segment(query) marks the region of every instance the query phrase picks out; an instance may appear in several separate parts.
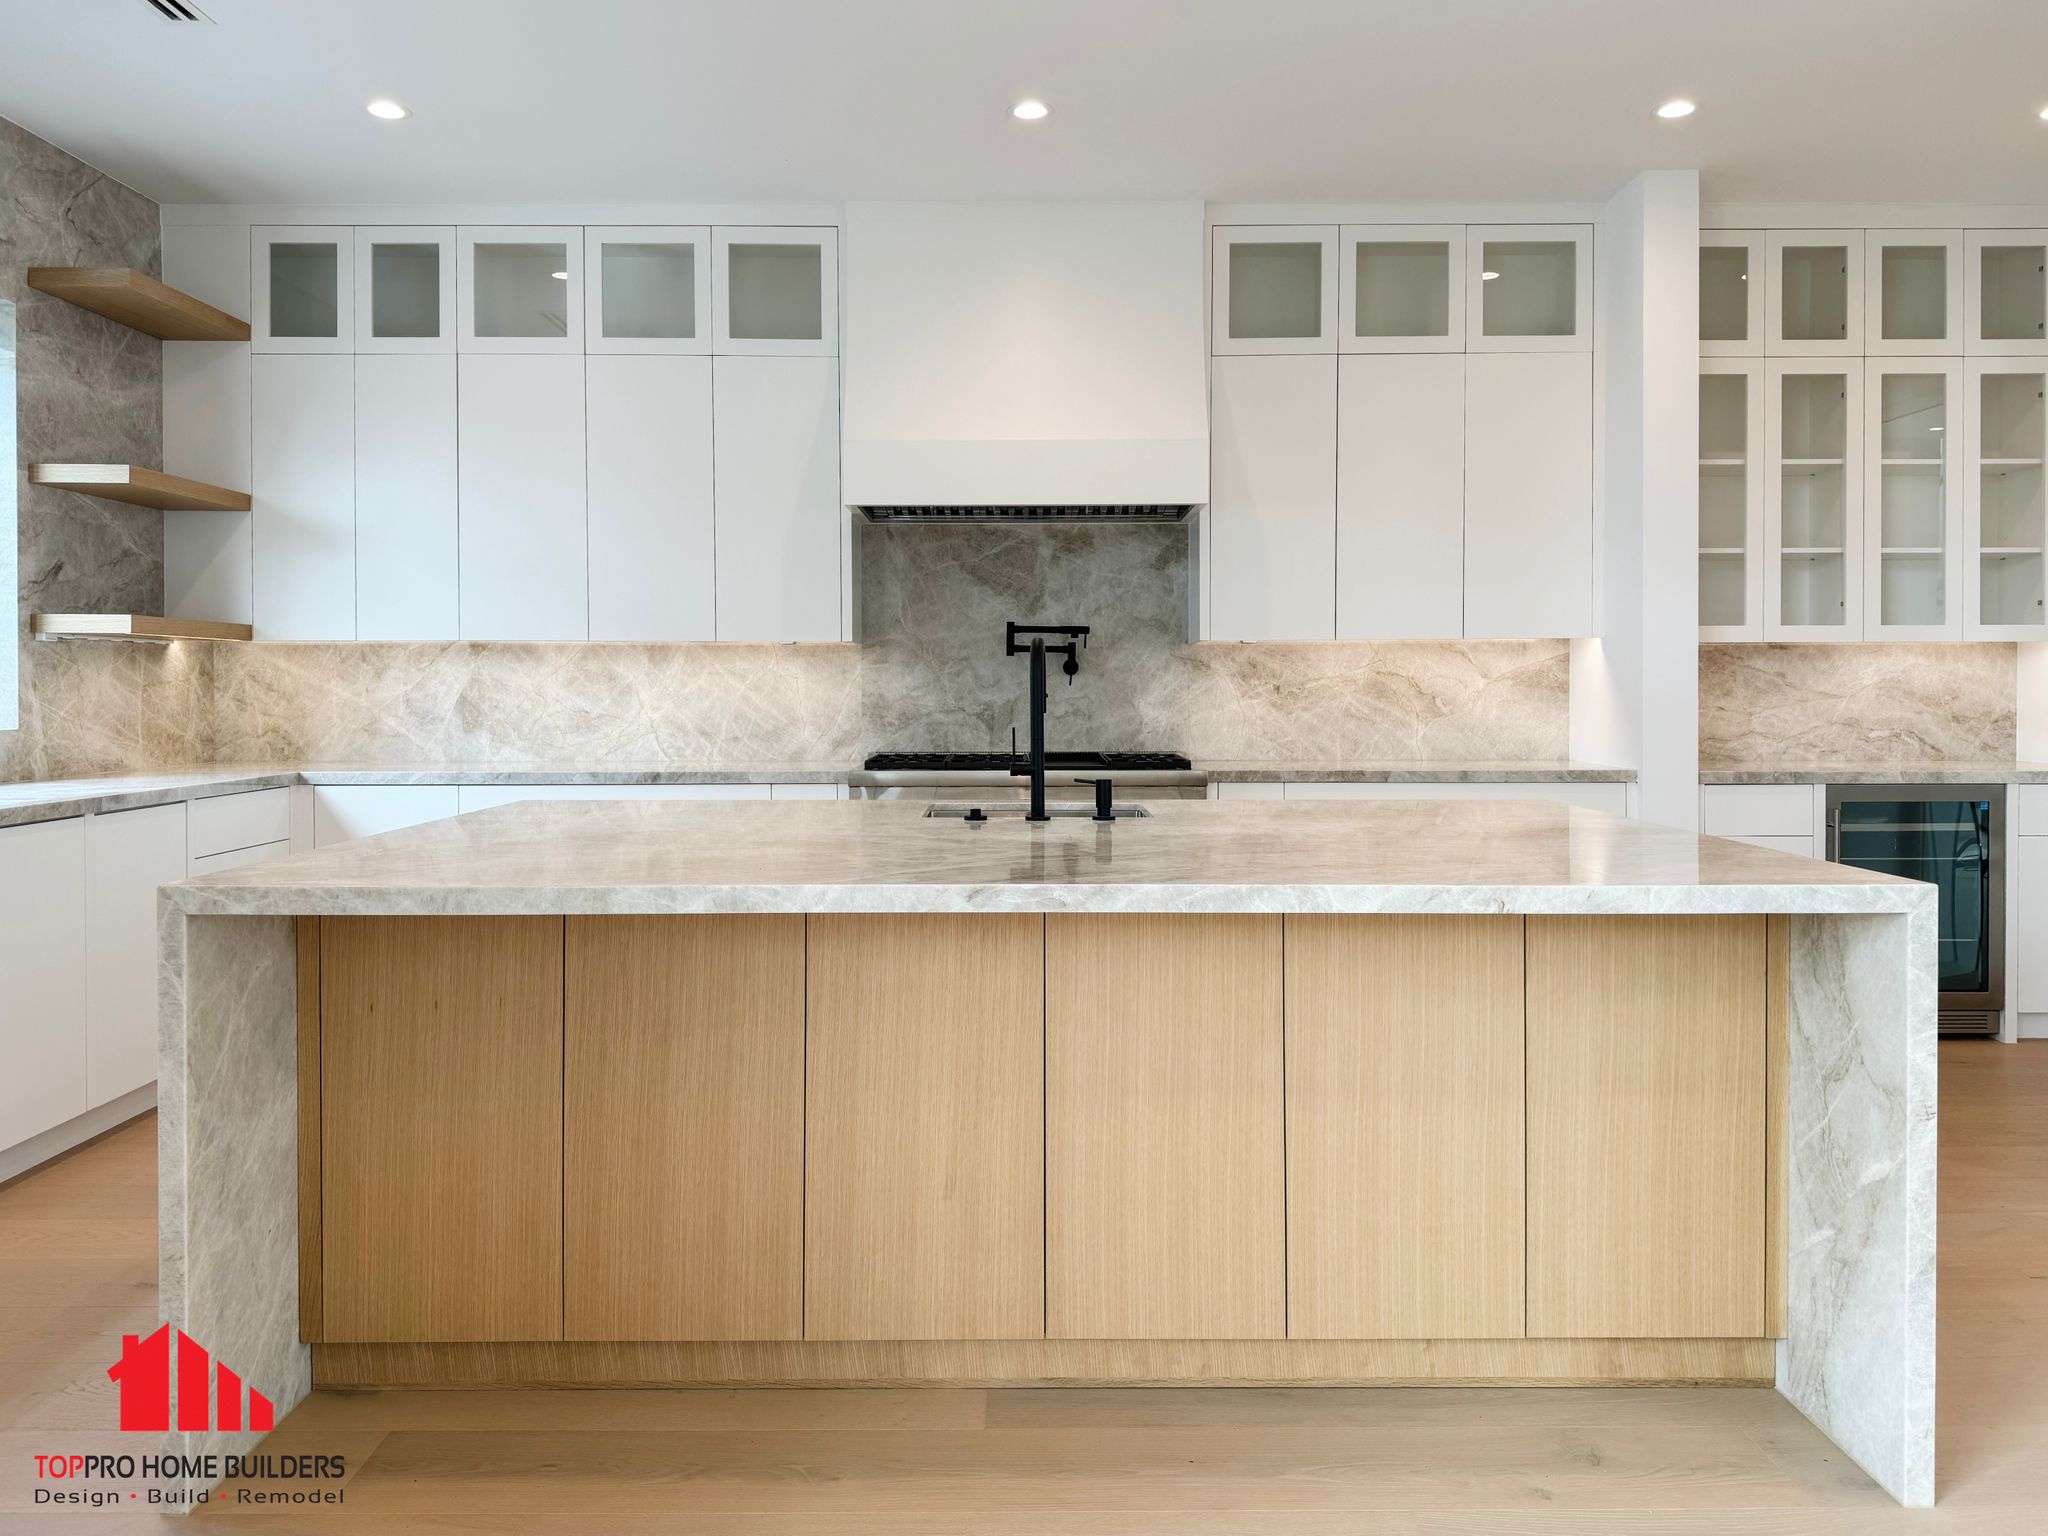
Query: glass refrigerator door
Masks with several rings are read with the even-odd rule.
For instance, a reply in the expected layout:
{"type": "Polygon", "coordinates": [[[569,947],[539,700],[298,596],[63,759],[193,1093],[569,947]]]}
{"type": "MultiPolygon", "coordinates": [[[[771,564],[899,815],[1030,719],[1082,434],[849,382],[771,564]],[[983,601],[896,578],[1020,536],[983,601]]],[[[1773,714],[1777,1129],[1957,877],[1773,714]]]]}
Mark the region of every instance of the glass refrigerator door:
{"type": "Polygon", "coordinates": [[[1939,987],[1942,992],[1983,992],[1990,987],[1991,965],[1990,803],[1976,800],[1844,800],[1837,809],[1838,863],[1931,883],[1939,890],[1939,987]]]}

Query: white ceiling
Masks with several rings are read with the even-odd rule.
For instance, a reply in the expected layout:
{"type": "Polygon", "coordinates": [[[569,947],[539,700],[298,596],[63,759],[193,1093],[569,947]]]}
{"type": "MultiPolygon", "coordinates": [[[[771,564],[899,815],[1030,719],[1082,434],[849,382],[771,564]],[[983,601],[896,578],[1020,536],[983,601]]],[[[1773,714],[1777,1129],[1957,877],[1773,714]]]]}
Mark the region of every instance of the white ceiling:
{"type": "Polygon", "coordinates": [[[167,26],[137,0],[0,0],[0,112],[163,202],[835,202],[852,198],[1201,197],[1216,201],[1580,201],[1605,198],[1638,168],[1698,166],[1710,201],[2048,203],[2048,0],[197,0],[218,25],[167,26]],[[1025,93],[1052,103],[1050,119],[1024,126],[1005,110],[1025,93]],[[385,94],[414,110],[398,125],[372,120],[362,105],[385,94]],[[1651,110],[1676,94],[1699,100],[1695,118],[1661,123],[1651,110]]]}

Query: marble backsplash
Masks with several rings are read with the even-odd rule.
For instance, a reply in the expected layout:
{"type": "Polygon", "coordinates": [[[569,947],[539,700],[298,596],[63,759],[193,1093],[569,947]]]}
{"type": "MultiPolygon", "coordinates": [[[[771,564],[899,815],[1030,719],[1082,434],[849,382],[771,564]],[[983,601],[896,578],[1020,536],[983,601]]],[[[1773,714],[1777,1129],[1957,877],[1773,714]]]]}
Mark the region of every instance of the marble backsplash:
{"type": "Polygon", "coordinates": [[[2013,759],[2016,751],[2017,648],[2002,643],[1938,644],[1792,645],[1758,644],[1703,645],[1700,652],[1700,756],[1704,767],[1927,763],[2013,759]]]}

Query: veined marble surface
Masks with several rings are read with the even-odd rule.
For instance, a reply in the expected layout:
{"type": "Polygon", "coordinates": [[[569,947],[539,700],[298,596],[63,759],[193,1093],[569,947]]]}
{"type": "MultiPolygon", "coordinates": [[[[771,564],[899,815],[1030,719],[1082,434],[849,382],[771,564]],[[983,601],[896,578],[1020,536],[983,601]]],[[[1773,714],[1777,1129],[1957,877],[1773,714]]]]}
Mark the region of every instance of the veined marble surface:
{"type": "Polygon", "coordinates": [[[1768,765],[1725,765],[1701,769],[1700,782],[1708,785],[1851,783],[1905,784],[2023,783],[2028,784],[2048,783],[2048,764],[2006,760],[1990,761],[1905,762],[1888,764],[1855,763],[1802,766],[1768,765]]]}
{"type": "Polygon", "coordinates": [[[1563,806],[1514,802],[1148,802],[1150,815],[1101,826],[1080,815],[1033,826],[1012,813],[979,825],[927,814],[923,802],[549,802],[500,807],[168,886],[165,898],[186,912],[216,914],[451,914],[786,911],[1913,912],[1933,902],[1933,889],[1918,883],[1563,806]]]}

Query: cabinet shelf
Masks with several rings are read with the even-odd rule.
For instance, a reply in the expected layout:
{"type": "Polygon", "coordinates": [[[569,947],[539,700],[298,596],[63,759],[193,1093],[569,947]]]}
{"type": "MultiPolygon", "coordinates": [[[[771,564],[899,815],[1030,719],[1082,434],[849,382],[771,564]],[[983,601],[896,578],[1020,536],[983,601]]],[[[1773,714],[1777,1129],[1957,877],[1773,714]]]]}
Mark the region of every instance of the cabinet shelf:
{"type": "Polygon", "coordinates": [[[1939,547],[1899,546],[1883,547],[1880,552],[1884,556],[1922,557],[1939,557],[1946,552],[1939,547]]]}
{"type": "Polygon", "coordinates": [[[1840,457],[1785,457],[1779,461],[1784,468],[1810,467],[1815,468],[1840,467],[1844,465],[1844,459],[1840,457]]]}
{"type": "Polygon", "coordinates": [[[1716,557],[1720,558],[1741,557],[1746,554],[1746,550],[1741,547],[1703,547],[1697,552],[1703,557],[1716,557]]]}
{"type": "Polygon", "coordinates": [[[1985,467],[2039,467],[2044,463],[2041,457],[2002,457],[1986,456],[1979,459],[1979,464],[1985,467]]]}
{"type": "Polygon", "coordinates": [[[2001,546],[1981,548],[1980,554],[1984,556],[2037,556],[2043,553],[2041,546],[2001,546]]]}
{"type": "Polygon", "coordinates": [[[1785,557],[1813,557],[1840,556],[1845,552],[1842,546],[1802,546],[1800,547],[1788,547],[1781,550],[1781,555],[1785,557]]]}
{"type": "Polygon", "coordinates": [[[252,640],[253,630],[248,624],[130,614],[36,614],[31,619],[32,633],[43,638],[89,638],[160,642],[180,640],[252,640]]]}
{"type": "Polygon", "coordinates": [[[236,511],[251,509],[250,494],[168,474],[145,466],[121,464],[39,464],[30,467],[29,483],[155,509],[236,511]]]}
{"type": "Polygon", "coordinates": [[[1887,457],[1880,460],[1881,467],[1888,468],[1923,470],[1932,472],[1941,470],[1943,462],[1939,459],[1923,457],[1887,457]]]}
{"type": "Polygon", "coordinates": [[[252,338],[249,324],[134,269],[114,267],[30,267],[26,275],[29,286],[161,340],[248,341],[252,338]]]}

